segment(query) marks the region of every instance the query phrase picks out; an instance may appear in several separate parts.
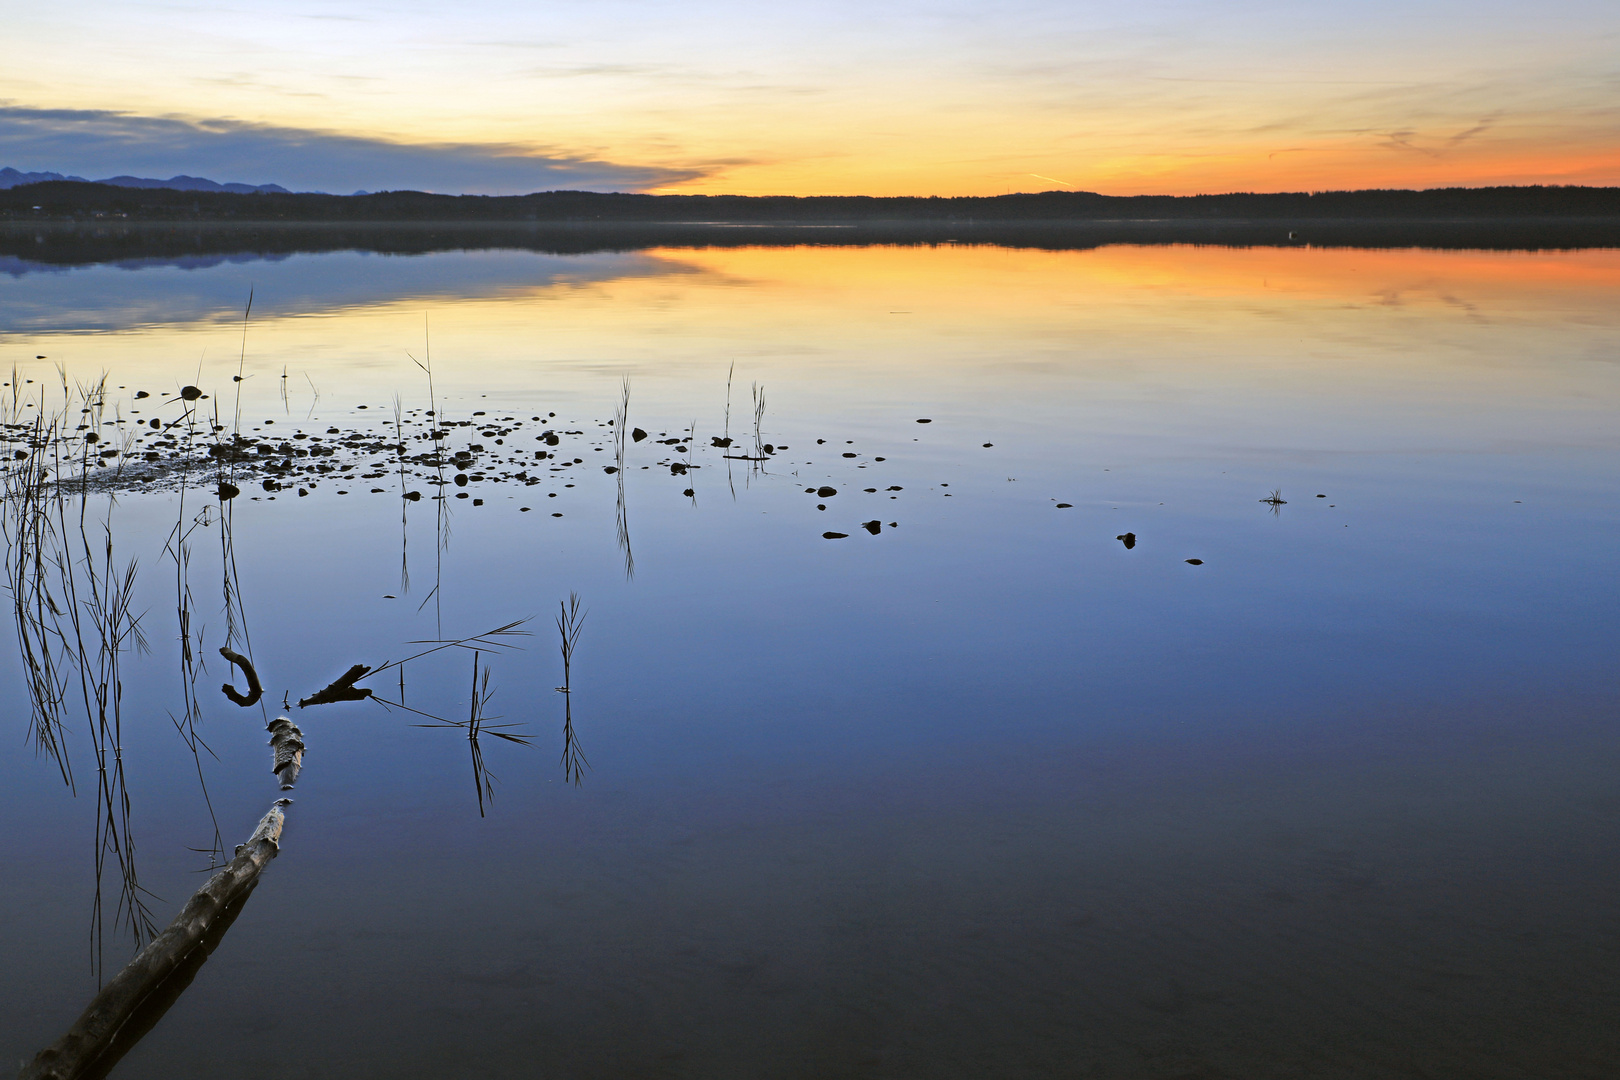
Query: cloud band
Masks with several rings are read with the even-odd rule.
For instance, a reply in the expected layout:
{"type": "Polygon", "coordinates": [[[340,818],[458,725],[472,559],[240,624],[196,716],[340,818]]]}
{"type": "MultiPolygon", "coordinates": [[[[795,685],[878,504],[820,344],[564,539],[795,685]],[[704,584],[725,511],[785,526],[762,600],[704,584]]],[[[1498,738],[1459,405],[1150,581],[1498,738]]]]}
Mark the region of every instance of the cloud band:
{"type": "Polygon", "coordinates": [[[460,143],[409,144],[362,136],[217,119],[143,116],[108,110],[45,109],[0,105],[0,162],[26,171],[43,170],[99,176],[117,173],[165,176],[183,172],[225,182],[276,183],[296,191],[419,190],[450,193],[521,194],[544,190],[640,191],[702,177],[701,171],[621,164],[565,153],[542,154],[515,145],[460,143]]]}

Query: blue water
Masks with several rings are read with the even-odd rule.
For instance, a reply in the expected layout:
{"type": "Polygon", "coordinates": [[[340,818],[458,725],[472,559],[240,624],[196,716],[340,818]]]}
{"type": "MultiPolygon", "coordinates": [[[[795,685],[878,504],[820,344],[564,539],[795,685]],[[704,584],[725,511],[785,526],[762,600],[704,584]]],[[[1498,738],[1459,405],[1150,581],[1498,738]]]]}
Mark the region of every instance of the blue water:
{"type": "MultiPolygon", "coordinates": [[[[156,392],[162,342],[232,329],[226,274],[353,281],[337,310],[272,298],[269,319],[331,326],[434,285],[434,319],[505,311],[499,344],[434,342],[441,417],[546,415],[573,431],[581,465],[539,487],[477,483],[469,500],[400,505],[398,478],[235,499],[231,529],[247,632],[272,714],[341,673],[528,616],[533,636],[485,653],[497,712],[535,745],[483,741],[496,796],[480,817],[465,736],[367,702],[291,710],[310,744],[280,856],[190,991],[114,1073],[123,1077],[572,1076],[1601,1077],[1620,1053],[1617,605],[1616,317],[1587,297],[1472,325],[1435,311],[1301,317],[1279,332],[1263,314],[1199,335],[1204,299],[1171,291],[1148,298],[1146,320],[1064,344],[1025,307],[975,316],[970,336],[933,322],[816,327],[826,300],[687,267],[669,252],[634,257],[435,254],[396,281],[351,253],[194,268],[172,325],[149,317],[173,268],[123,270],[99,302],[87,268],[28,278],[27,318],[3,338],[6,361],[69,351],[156,392]],[[572,672],[574,718],[590,767],[578,788],[564,780],[555,610],[572,591],[589,610],[572,672]],[[752,433],[748,381],[767,385],[764,437],[784,446],[760,471],[715,449],[727,366],[739,354],[729,428],[752,433]],[[619,544],[608,428],[621,374],[632,378],[631,420],[654,434],[627,454],[624,495],[634,575],[619,544]],[[690,474],[672,476],[658,438],[698,419],[690,474]],[[508,358],[561,323],[570,326],[569,357],[508,358]],[[579,285],[623,272],[647,291],[606,295],[579,285]],[[1264,350],[1284,342],[1299,358],[1255,367],[1244,326],[1264,350]],[[733,292],[769,314],[715,323],[733,292]],[[128,375],[105,361],[136,337],[143,367],[128,375]]],[[[62,1032],[95,991],[90,948],[93,766],[76,734],[77,798],[24,742],[27,702],[17,662],[0,667],[14,751],[0,758],[0,1060],[19,1062],[62,1032]]],[[[125,657],[124,716],[141,879],[161,924],[200,882],[213,827],[193,759],[174,732],[181,706],[169,530],[209,500],[165,491],[87,500],[139,568],[137,595],[152,653],[125,657]]],[[[204,632],[202,773],[227,847],[242,840],[274,795],[260,712],[226,704],[218,511],[191,533],[190,580],[204,632]]],[[[419,372],[317,369],[320,399],[279,404],[274,325],[248,331],[261,371],[244,427],[374,426],[386,375],[412,409],[427,405],[419,372]]],[[[449,718],[466,714],[472,657],[458,649],[406,665],[405,703],[449,718]]],[[[107,970],[131,954],[128,937],[108,927],[107,970]]],[[[210,399],[233,393],[219,350],[210,399]]],[[[1433,273],[1442,256],[1412,251],[1412,275],[1433,273]]],[[[398,699],[395,671],[372,685],[398,699]]]]}

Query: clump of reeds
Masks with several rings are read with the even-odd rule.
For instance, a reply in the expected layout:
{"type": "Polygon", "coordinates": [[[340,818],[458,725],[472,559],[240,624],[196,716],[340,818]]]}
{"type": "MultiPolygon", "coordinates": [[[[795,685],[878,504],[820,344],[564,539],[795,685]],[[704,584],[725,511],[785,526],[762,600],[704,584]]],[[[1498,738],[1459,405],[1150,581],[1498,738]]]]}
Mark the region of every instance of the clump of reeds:
{"type": "Polygon", "coordinates": [[[614,422],[615,475],[617,482],[616,514],[617,542],[624,558],[626,579],[634,578],[634,559],[630,541],[625,485],[626,453],[628,434],[628,412],[631,388],[629,378],[622,379],[620,400],[616,409],[614,422]]]}
{"type": "Polygon", "coordinates": [[[60,367],[63,400],[60,412],[46,413],[44,400],[25,403],[15,386],[4,419],[6,457],[0,482],[4,492],[0,521],[6,543],[6,577],[30,701],[30,732],[36,751],[52,758],[69,790],[78,791],[66,740],[71,725],[84,724],[96,766],[95,891],[91,924],[92,965],[99,975],[108,917],[102,903],[101,882],[112,861],[121,882],[110,922],[127,927],[138,944],[155,930],[136,871],[130,797],[123,754],[122,657],[129,650],[146,651],[146,641],[132,599],[139,563],[116,559],[110,515],[96,528],[90,517],[85,476],[100,462],[99,435],[105,399],[105,378],[71,387],[60,367]],[[21,413],[31,404],[40,410],[25,423],[21,413]]]}
{"type": "Polygon", "coordinates": [[[561,603],[556,623],[560,636],[560,648],[563,666],[563,685],[555,689],[565,697],[564,744],[561,760],[566,779],[578,786],[582,780],[582,770],[589,767],[580,747],[573,725],[571,706],[571,663],[586,614],[576,593],[571,593],[566,603],[561,603]]]}
{"type": "Polygon", "coordinates": [[[762,385],[756,383],[752,385],[754,402],[753,423],[754,457],[759,460],[765,457],[761,428],[766,406],[765,392],[762,385]]]}

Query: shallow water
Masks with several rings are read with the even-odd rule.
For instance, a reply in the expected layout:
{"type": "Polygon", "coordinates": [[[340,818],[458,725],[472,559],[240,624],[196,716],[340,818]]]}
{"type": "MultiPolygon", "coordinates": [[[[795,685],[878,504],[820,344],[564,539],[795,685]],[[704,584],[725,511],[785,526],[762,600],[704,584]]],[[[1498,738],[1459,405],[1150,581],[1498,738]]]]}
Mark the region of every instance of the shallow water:
{"type": "MultiPolygon", "coordinates": [[[[408,438],[423,434],[431,389],[452,448],[531,460],[540,430],[573,431],[535,484],[488,479],[401,507],[401,480],[309,480],[307,497],[246,484],[231,509],[240,609],[272,714],[343,672],[531,615],[533,636],[479,657],[493,670],[491,707],[535,742],[483,746],[496,794],[481,819],[465,736],[367,702],[292,710],[310,744],[280,856],[188,993],[113,1074],[121,1077],[572,1076],[1601,1077],[1620,1053],[1620,824],[1615,527],[1620,516],[1620,253],[1117,246],[1065,252],[952,246],[655,249],[567,256],[498,251],[0,267],[0,366],[18,365],[24,395],[104,372],[121,420],[178,419],[183,383],[254,437],[388,427],[398,395],[408,438]],[[577,788],[563,778],[561,670],[552,613],[574,591],[589,611],[571,674],[574,721],[590,767],[577,788]],[[650,432],[614,476],[610,420],[627,377],[630,423],[650,432]],[[766,462],[726,460],[713,435],[753,447],[753,384],[764,386],[766,462]]],[[[94,804],[83,717],[68,743],[80,794],[29,749],[21,661],[0,665],[13,751],[0,759],[0,1062],[19,1062],[63,1032],[91,995],[94,804]]],[[[170,718],[184,714],[170,530],[210,500],[196,487],[88,498],[129,560],[151,654],[124,656],[124,747],[141,881],[162,924],[200,882],[214,830],[193,762],[170,718]]],[[[202,772],[226,847],[242,840],[273,796],[260,712],[227,703],[218,512],[192,531],[189,580],[202,630],[202,772]]],[[[467,714],[472,657],[456,650],[407,664],[406,703],[448,718],[467,714]]],[[[108,913],[107,971],[132,951],[108,913]]]]}

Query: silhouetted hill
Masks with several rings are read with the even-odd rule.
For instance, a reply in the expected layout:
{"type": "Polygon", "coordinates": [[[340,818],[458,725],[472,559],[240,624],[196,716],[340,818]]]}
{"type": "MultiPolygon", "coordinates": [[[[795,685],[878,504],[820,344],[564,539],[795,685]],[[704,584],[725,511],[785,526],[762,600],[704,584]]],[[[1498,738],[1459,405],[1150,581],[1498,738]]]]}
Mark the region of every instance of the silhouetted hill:
{"type": "Polygon", "coordinates": [[[509,197],[439,195],[408,191],[338,196],[312,193],[181,191],[165,188],[142,189],[64,180],[22,185],[0,192],[0,220],[120,220],[215,222],[512,222],[744,224],[917,222],[982,223],[1108,221],[1433,221],[1535,219],[1620,218],[1620,188],[1566,187],[1516,187],[1180,196],[1110,196],[1081,192],[1051,192],[983,197],[824,197],[607,194],[564,190],[509,197]]]}
{"type": "Polygon", "coordinates": [[[177,175],[166,180],[123,175],[92,181],[79,177],[50,172],[37,172],[23,173],[11,167],[0,168],[0,189],[57,181],[106,185],[125,188],[156,189],[164,188],[185,191],[226,192],[240,194],[263,193],[291,193],[285,188],[275,184],[253,185],[238,183],[219,183],[205,178],[182,175],[177,175]]]}

